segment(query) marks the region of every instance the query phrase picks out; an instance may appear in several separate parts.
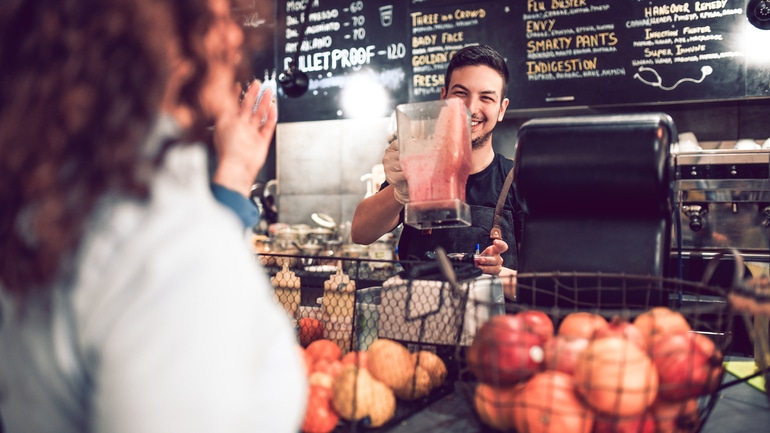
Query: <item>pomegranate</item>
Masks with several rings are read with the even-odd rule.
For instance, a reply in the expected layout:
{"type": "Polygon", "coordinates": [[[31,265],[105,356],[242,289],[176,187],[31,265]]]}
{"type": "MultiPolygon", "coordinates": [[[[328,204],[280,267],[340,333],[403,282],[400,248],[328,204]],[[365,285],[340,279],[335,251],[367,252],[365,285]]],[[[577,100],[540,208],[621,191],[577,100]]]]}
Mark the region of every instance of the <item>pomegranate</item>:
{"type": "Polygon", "coordinates": [[[610,336],[616,336],[628,339],[645,352],[647,349],[647,342],[645,336],[639,328],[629,321],[616,316],[609,322],[608,326],[597,329],[595,334],[595,338],[602,338],[610,336]]]}
{"type": "Polygon", "coordinates": [[[641,330],[647,342],[647,347],[652,348],[654,341],[658,336],[682,331],[690,331],[691,327],[684,316],[678,312],[666,307],[654,307],[638,315],[632,323],[641,330]]]}
{"type": "Polygon", "coordinates": [[[658,374],[648,355],[627,339],[613,336],[591,341],[588,346],[578,357],[574,375],[577,389],[591,407],[605,414],[622,417],[628,417],[642,414],[656,398],[658,387],[658,374]]]}
{"type": "Polygon", "coordinates": [[[530,377],[539,370],[543,359],[542,337],[524,329],[523,322],[519,316],[509,315],[494,316],[481,327],[476,334],[468,352],[468,359],[469,367],[479,381],[501,387],[509,386],[530,377]]]}
{"type": "Polygon", "coordinates": [[[536,310],[527,310],[517,314],[523,321],[525,329],[541,337],[545,342],[554,336],[554,325],[550,317],[544,312],[536,310]]]}
{"type": "Polygon", "coordinates": [[[589,408],[585,406],[575,393],[575,385],[571,376],[565,373],[556,371],[545,371],[537,374],[524,384],[519,393],[514,396],[513,414],[516,430],[520,433],[591,433],[594,422],[594,414],[589,408]]]}
{"type": "Polygon", "coordinates": [[[668,400],[680,401],[706,394],[713,391],[719,384],[721,377],[723,356],[710,338],[701,334],[689,332],[678,332],[659,337],[652,349],[652,358],[660,376],[659,397],[668,400]]]}
{"type": "Polygon", "coordinates": [[[585,350],[588,345],[590,340],[586,338],[563,335],[558,335],[544,343],[544,361],[543,368],[550,370],[561,371],[573,375],[578,356],[585,350]]]}
{"type": "Polygon", "coordinates": [[[505,388],[496,388],[487,384],[481,383],[477,385],[474,396],[474,409],[483,423],[501,431],[508,431],[514,428],[513,413],[514,397],[523,389],[523,384],[520,384],[505,388]]]}
{"type": "Polygon", "coordinates": [[[608,326],[608,321],[598,314],[586,312],[573,312],[564,317],[558,328],[557,335],[566,335],[591,339],[597,330],[608,326]]]}

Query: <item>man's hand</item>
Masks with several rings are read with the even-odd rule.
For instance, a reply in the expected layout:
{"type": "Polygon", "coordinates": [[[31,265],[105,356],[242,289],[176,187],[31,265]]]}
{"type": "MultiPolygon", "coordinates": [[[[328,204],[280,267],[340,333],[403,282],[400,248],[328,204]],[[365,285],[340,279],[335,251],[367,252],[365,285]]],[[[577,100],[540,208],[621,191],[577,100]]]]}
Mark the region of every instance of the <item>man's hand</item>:
{"type": "Polygon", "coordinates": [[[398,141],[393,135],[389,141],[390,145],[386,150],[382,161],[387,182],[393,187],[395,199],[402,204],[406,204],[409,200],[408,193],[408,185],[400,163],[398,141]]]}
{"type": "Polygon", "coordinates": [[[213,178],[213,182],[249,197],[251,193],[251,188],[259,172],[265,163],[277,122],[277,110],[272,91],[266,88],[257,105],[257,101],[262,83],[255,79],[249,86],[240,105],[238,101],[241,90],[238,84],[233,90],[233,94],[226,96],[232,99],[229,109],[216,120],[214,135],[214,143],[217,154],[218,164],[213,178]]]}
{"type": "Polygon", "coordinates": [[[481,269],[484,274],[499,275],[503,269],[503,259],[501,254],[506,252],[509,248],[507,243],[503,240],[495,239],[492,245],[488,246],[485,250],[481,252],[480,257],[478,257],[476,266],[481,269]]]}

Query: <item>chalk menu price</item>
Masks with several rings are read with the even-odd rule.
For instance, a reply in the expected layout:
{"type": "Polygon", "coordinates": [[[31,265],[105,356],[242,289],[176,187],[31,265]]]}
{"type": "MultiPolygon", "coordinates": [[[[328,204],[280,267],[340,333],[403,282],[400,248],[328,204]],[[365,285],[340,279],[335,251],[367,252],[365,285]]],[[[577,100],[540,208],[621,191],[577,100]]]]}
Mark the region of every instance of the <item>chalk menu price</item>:
{"type": "Polygon", "coordinates": [[[441,0],[425,0],[412,7],[409,12],[411,79],[409,91],[410,100],[414,102],[438,99],[444,83],[445,74],[449,61],[455,52],[468,45],[477,43],[488,44],[498,49],[505,56],[509,45],[510,33],[506,31],[505,22],[513,18],[510,5],[511,1],[496,1],[464,2],[441,0]]]}
{"type": "Polygon", "coordinates": [[[517,3],[514,39],[515,55],[509,65],[512,74],[511,109],[551,108],[562,106],[628,104],[731,99],[745,97],[745,74],[743,54],[737,36],[745,20],[744,0],[691,1],[567,0],[526,0],[517,3]]]}
{"type": "MultiPolygon", "coordinates": [[[[278,3],[277,20],[279,29],[276,41],[277,66],[279,71],[287,69],[299,49],[296,66],[309,76],[309,90],[299,98],[289,98],[279,92],[279,121],[284,122],[335,119],[353,117],[356,113],[349,112],[351,104],[345,104],[346,98],[357,99],[360,105],[366,97],[378,92],[385,95],[387,106],[373,115],[388,116],[396,105],[407,101],[408,71],[404,68],[407,60],[405,9],[400,3],[393,0],[289,0],[278,3]],[[304,39],[300,47],[300,36],[308,1],[312,1],[308,13],[304,39]],[[367,83],[365,87],[357,87],[355,83],[367,83]],[[359,94],[346,96],[346,92],[359,94]]],[[[361,110],[372,109],[373,104],[357,106],[361,110]]]]}

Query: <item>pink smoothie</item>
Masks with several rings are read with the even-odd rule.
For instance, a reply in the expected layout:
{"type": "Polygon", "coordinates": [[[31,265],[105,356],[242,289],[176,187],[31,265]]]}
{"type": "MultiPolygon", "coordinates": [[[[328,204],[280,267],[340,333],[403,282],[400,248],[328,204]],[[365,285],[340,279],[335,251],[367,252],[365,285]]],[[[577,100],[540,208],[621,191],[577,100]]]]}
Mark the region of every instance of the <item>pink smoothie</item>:
{"type": "Polygon", "coordinates": [[[465,202],[465,187],[470,171],[471,152],[470,133],[465,107],[460,99],[448,99],[446,106],[442,108],[436,122],[435,131],[431,141],[422,152],[409,152],[402,154],[400,159],[409,187],[409,198],[410,202],[436,201],[456,199],[465,202]]]}

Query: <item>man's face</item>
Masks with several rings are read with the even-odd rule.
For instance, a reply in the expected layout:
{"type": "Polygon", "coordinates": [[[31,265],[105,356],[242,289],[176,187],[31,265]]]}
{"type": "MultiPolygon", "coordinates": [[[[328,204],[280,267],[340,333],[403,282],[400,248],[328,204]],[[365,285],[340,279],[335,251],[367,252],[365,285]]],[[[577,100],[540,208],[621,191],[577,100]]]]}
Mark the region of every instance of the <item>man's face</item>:
{"type": "Polygon", "coordinates": [[[502,93],[504,85],[504,78],[492,68],[484,65],[462,66],[453,71],[447,87],[441,89],[441,98],[461,98],[472,115],[471,126],[471,135],[474,150],[491,144],[492,132],[498,122],[502,120],[509,102],[508,98],[503,98],[502,93]]]}

